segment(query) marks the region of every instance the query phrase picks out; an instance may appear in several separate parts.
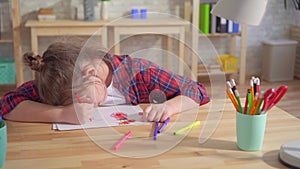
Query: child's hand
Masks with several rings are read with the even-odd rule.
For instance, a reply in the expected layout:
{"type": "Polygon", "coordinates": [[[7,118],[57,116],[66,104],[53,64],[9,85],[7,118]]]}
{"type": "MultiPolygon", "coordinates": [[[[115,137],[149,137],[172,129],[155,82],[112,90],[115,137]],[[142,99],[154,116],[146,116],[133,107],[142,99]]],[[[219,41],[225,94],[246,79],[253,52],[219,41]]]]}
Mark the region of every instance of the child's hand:
{"type": "Polygon", "coordinates": [[[165,103],[161,104],[152,104],[144,109],[144,111],[142,119],[144,121],[153,121],[158,122],[156,121],[161,121],[161,122],[166,120],[171,114],[169,110],[169,109],[165,103]]]}
{"type": "Polygon", "coordinates": [[[64,110],[62,114],[63,121],[67,123],[76,124],[83,124],[89,121],[93,120],[95,109],[94,105],[93,104],[83,103],[75,103],[64,107],[64,110]]]}

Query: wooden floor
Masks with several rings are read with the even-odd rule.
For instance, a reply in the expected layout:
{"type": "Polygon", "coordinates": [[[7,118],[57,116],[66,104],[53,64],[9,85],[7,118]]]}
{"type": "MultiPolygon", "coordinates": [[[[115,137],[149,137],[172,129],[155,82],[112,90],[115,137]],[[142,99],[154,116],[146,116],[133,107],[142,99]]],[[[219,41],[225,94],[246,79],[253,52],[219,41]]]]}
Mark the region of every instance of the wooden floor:
{"type": "MultiPolygon", "coordinates": [[[[288,112],[292,115],[300,119],[300,80],[298,79],[294,79],[296,80],[289,81],[272,83],[263,81],[261,86],[262,90],[265,90],[271,87],[278,87],[281,85],[286,85],[290,88],[289,89],[287,93],[284,97],[277,105],[280,108],[288,112]]],[[[14,85],[1,85],[0,88],[0,97],[2,97],[6,92],[14,89],[14,85]]],[[[248,83],[244,85],[238,85],[238,89],[240,92],[241,97],[245,97],[245,92],[248,87],[249,89],[249,85],[248,83]]],[[[210,94],[210,89],[211,89],[209,84],[204,83],[204,84],[207,88],[208,93],[210,94]]]]}

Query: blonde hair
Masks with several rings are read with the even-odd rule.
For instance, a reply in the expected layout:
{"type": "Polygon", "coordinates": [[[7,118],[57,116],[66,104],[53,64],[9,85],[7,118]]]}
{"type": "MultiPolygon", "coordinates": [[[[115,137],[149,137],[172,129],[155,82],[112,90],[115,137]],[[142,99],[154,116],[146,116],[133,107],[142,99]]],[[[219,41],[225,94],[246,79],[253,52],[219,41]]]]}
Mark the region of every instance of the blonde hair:
{"type": "Polygon", "coordinates": [[[89,55],[88,59],[93,59],[97,58],[102,59],[98,56],[104,55],[95,47],[92,47],[93,45],[89,47],[84,45],[84,41],[81,40],[69,42],[71,41],[69,40],[61,42],[56,42],[50,45],[47,49],[42,56],[36,55],[32,52],[28,52],[23,55],[23,60],[25,64],[29,66],[32,70],[36,71],[35,81],[38,91],[40,97],[43,103],[57,106],[72,102],[72,80],[76,61],[81,53],[84,46],[84,53],[84,55],[89,55]]]}

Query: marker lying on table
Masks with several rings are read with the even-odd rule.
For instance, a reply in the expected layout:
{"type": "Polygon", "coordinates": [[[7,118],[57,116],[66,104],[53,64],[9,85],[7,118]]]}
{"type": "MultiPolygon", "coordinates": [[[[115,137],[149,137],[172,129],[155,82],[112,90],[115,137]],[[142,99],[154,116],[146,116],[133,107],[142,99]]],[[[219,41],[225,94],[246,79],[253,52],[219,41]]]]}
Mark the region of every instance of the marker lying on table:
{"type": "Polygon", "coordinates": [[[200,125],[200,121],[195,121],[195,122],[185,127],[174,132],[174,135],[177,135],[182,133],[187,130],[197,126],[200,125]]]}
{"type": "Polygon", "coordinates": [[[168,123],[170,121],[170,117],[168,117],[163,123],[159,129],[156,131],[159,133],[161,133],[163,129],[168,123]]]}
{"type": "Polygon", "coordinates": [[[160,122],[155,122],[155,128],[153,138],[153,140],[157,140],[158,127],[159,123],[160,122]]]}
{"type": "Polygon", "coordinates": [[[114,146],[114,150],[117,151],[121,146],[132,134],[132,133],[130,130],[118,143],[114,146]]]}

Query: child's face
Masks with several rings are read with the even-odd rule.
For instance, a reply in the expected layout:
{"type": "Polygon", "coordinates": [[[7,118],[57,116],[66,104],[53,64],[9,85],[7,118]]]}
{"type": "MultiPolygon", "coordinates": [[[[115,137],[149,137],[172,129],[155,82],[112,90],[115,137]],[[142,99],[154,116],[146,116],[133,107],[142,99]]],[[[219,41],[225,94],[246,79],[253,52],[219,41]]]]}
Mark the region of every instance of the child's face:
{"type": "Polygon", "coordinates": [[[107,88],[104,81],[99,78],[95,76],[90,76],[87,84],[85,85],[84,86],[83,93],[82,93],[84,97],[85,97],[87,102],[93,103],[96,106],[98,106],[102,104],[106,100],[107,94],[107,88]]]}
{"type": "Polygon", "coordinates": [[[107,75],[107,67],[104,62],[100,61],[100,65],[98,59],[98,62],[96,61],[93,63],[98,63],[97,65],[87,63],[82,65],[82,70],[83,70],[82,74],[84,79],[83,85],[81,87],[80,97],[81,95],[83,97],[83,101],[93,103],[93,104],[98,106],[102,104],[106,100],[107,94],[107,87],[105,83],[105,82],[107,75]]]}

